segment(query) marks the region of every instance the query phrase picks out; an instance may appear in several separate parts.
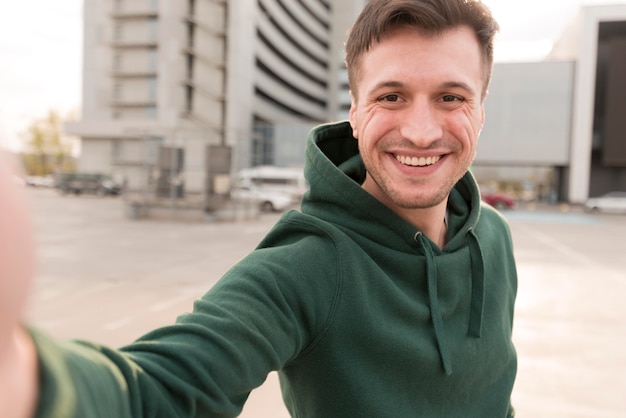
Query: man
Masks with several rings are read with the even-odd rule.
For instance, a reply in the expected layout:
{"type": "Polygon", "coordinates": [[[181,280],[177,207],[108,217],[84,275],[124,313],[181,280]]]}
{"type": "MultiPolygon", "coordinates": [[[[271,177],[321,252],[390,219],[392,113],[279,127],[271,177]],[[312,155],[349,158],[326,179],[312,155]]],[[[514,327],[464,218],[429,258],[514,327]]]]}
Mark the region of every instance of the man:
{"type": "MultiPolygon", "coordinates": [[[[24,386],[21,397],[33,399],[38,387],[37,417],[205,417],[238,415],[250,391],[261,384],[269,372],[278,369],[285,402],[293,417],[511,417],[510,396],[516,372],[516,355],[511,341],[516,275],[509,230],[503,218],[481,203],[477,185],[468,170],[484,120],[484,104],[493,61],[493,38],[498,26],[481,2],[462,0],[371,0],[354,24],[346,45],[352,101],[349,121],[314,128],[307,146],[305,174],[311,186],[302,201],[301,212],[287,212],[253,252],[236,265],[173,326],[161,328],[118,350],[80,342],[57,343],[35,331],[30,331],[38,358],[39,382],[24,386]]],[[[35,353],[22,362],[32,374],[35,353]]],[[[16,327],[24,347],[33,346],[16,327]]]]}

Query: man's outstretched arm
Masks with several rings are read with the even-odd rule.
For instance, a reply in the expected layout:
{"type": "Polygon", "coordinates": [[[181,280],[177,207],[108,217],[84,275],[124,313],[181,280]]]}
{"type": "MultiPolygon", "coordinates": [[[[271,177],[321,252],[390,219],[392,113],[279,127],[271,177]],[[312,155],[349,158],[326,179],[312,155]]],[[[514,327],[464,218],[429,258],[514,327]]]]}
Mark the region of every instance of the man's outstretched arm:
{"type": "Polygon", "coordinates": [[[37,355],[32,340],[26,331],[18,327],[8,336],[8,341],[3,341],[3,352],[0,361],[0,416],[8,418],[29,418],[34,415],[37,393],[37,355]]]}
{"type": "Polygon", "coordinates": [[[13,418],[25,418],[33,415],[37,398],[37,357],[33,342],[29,335],[20,325],[32,279],[34,274],[34,244],[27,209],[20,191],[15,184],[13,171],[8,160],[0,160],[0,417],[13,418]]]}

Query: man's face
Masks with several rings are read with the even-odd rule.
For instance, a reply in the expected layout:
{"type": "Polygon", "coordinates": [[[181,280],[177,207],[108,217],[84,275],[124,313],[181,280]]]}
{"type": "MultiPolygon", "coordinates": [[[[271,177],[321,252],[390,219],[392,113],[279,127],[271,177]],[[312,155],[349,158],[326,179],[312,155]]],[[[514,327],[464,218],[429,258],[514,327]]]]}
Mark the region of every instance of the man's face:
{"type": "Polygon", "coordinates": [[[352,92],[350,120],[367,172],[363,188],[395,211],[429,208],[443,203],[455,184],[468,169],[475,155],[477,140],[484,121],[482,94],[484,85],[482,57],[477,39],[468,27],[462,26],[435,36],[425,36],[414,29],[406,27],[395,29],[362,56],[356,92],[352,92]]]}

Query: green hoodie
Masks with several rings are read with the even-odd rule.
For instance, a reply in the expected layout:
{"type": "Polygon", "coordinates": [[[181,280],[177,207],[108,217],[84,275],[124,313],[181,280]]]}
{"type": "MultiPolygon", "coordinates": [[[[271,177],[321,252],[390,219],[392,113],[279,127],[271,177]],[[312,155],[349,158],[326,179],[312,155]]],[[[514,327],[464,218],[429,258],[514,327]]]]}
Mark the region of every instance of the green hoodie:
{"type": "Polygon", "coordinates": [[[208,293],[195,303],[193,313],[180,316],[175,325],[153,331],[120,351],[82,342],[57,343],[33,331],[40,355],[42,388],[38,417],[214,417],[237,416],[251,390],[261,384],[271,370],[278,370],[285,402],[293,417],[470,417],[485,418],[513,416],[510,396],[516,372],[516,355],[511,340],[513,312],[517,280],[509,229],[501,216],[481,202],[476,184],[469,172],[456,186],[449,197],[447,245],[441,250],[422,233],[359,187],[365,172],[347,122],[320,126],[311,132],[307,147],[305,174],[311,189],[303,198],[301,212],[287,212],[259,245],[257,249],[231,269],[208,293]]]}

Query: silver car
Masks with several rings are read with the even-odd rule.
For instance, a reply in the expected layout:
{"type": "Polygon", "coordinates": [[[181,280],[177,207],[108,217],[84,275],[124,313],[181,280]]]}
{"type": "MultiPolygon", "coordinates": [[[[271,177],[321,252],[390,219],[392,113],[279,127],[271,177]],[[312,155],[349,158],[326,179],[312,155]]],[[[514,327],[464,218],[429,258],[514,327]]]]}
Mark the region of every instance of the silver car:
{"type": "Polygon", "coordinates": [[[591,198],[587,200],[584,207],[585,211],[592,212],[615,213],[619,213],[626,214],[626,192],[618,191],[614,191],[599,197],[591,198]]]}
{"type": "Polygon", "coordinates": [[[231,190],[231,197],[236,200],[252,202],[258,204],[261,211],[264,212],[277,212],[284,211],[293,206],[298,202],[293,195],[287,192],[283,192],[278,190],[267,189],[252,187],[238,187],[231,190]]]}

